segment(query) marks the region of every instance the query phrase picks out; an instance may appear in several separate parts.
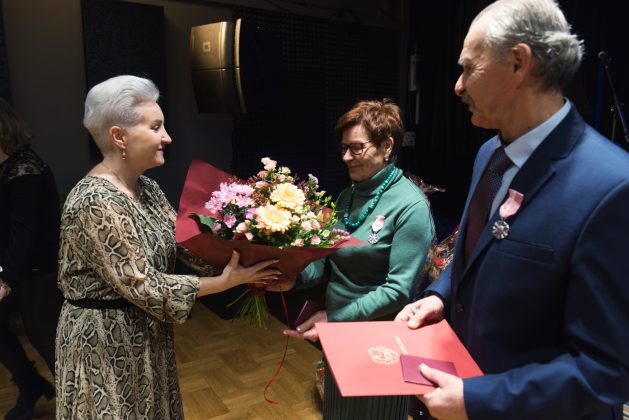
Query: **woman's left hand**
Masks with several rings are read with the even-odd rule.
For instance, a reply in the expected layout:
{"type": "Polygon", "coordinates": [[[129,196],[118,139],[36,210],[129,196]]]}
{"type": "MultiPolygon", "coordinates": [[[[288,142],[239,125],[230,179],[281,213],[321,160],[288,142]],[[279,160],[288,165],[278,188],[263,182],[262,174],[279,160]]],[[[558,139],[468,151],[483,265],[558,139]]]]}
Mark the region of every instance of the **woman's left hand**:
{"type": "Polygon", "coordinates": [[[307,320],[303,323],[297,326],[297,330],[288,329],[283,331],[283,334],[295,338],[302,339],[306,339],[313,342],[318,340],[318,333],[315,326],[315,322],[327,322],[327,314],[325,310],[321,310],[316,312],[307,320]]]}

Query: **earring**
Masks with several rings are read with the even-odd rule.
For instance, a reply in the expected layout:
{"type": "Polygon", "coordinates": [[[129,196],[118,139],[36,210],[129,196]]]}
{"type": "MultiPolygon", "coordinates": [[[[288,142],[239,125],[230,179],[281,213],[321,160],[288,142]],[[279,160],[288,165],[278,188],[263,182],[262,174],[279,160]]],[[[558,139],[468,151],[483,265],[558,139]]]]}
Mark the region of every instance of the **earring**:
{"type": "Polygon", "coordinates": [[[126,160],[126,151],[124,150],[122,150],[122,159],[125,160],[126,160]]]}
{"type": "Polygon", "coordinates": [[[388,163],[390,159],[388,156],[386,157],[385,157],[384,161],[388,163]]]}

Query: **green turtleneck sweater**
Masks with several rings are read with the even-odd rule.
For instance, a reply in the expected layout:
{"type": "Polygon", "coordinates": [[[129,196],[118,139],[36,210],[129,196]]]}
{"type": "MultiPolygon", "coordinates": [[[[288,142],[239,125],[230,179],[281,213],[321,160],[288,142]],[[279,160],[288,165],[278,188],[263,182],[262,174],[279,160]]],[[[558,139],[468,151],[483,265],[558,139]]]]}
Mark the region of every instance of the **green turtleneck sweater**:
{"type": "MultiPolygon", "coordinates": [[[[330,280],[326,295],[326,302],[328,321],[363,321],[379,319],[392,319],[408,301],[413,283],[417,280],[434,234],[434,226],[427,199],[420,189],[402,175],[399,169],[373,210],[356,230],[349,233],[366,243],[362,245],[342,248],[327,258],[316,261],[307,266],[297,279],[297,287],[302,288],[313,286],[323,280],[327,271],[330,280]],[[385,217],[383,227],[377,233],[378,241],[373,244],[368,242],[374,221],[380,215],[385,217]]],[[[350,212],[350,221],[356,221],[367,208],[381,185],[394,167],[390,163],[371,178],[341,192],[336,204],[338,223],[336,227],[346,229],[342,220],[354,188],[354,195],[350,212]]]]}

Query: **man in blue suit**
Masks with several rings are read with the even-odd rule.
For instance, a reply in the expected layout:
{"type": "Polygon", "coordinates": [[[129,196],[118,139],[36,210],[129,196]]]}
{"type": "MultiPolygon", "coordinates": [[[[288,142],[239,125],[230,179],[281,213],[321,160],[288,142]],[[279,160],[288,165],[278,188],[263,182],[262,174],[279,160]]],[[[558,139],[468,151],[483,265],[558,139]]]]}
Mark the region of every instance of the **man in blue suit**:
{"type": "Polygon", "coordinates": [[[583,47],[570,28],[557,4],[551,0],[500,0],[488,6],[475,18],[465,39],[459,62],[463,69],[454,90],[470,108],[474,126],[500,130],[498,135],[482,145],[477,157],[453,262],[416,302],[406,306],[396,318],[414,328],[446,317],[485,375],[464,380],[422,365],[422,373],[437,385],[434,391],[419,397],[434,417],[441,419],[622,419],[622,402],[629,400],[629,155],[586,124],[562,93],[581,62],[583,47]],[[480,219],[475,195],[487,195],[486,176],[499,188],[480,219]],[[495,170],[492,155],[506,155],[507,166],[495,170]],[[494,173],[484,173],[489,165],[494,173]]]}

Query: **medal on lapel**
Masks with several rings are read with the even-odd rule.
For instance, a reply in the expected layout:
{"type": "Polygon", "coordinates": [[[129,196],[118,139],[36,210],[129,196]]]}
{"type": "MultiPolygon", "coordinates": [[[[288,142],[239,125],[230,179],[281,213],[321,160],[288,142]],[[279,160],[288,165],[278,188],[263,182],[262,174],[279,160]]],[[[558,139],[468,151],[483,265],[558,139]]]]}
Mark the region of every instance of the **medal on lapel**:
{"type": "Polygon", "coordinates": [[[371,226],[372,232],[368,237],[368,241],[371,245],[376,244],[379,240],[378,234],[377,233],[381,230],[384,225],[384,223],[385,217],[381,215],[377,215],[375,220],[371,226]]]}
{"type": "Polygon", "coordinates": [[[510,227],[506,221],[501,219],[495,222],[492,228],[492,233],[494,237],[500,240],[505,239],[508,235],[510,227]]]}
{"type": "Polygon", "coordinates": [[[524,198],[523,194],[513,189],[508,189],[508,196],[504,203],[500,206],[499,211],[500,219],[495,222],[492,227],[492,234],[496,239],[501,240],[507,238],[509,234],[510,227],[506,220],[508,218],[516,214],[520,208],[524,198]]]}

